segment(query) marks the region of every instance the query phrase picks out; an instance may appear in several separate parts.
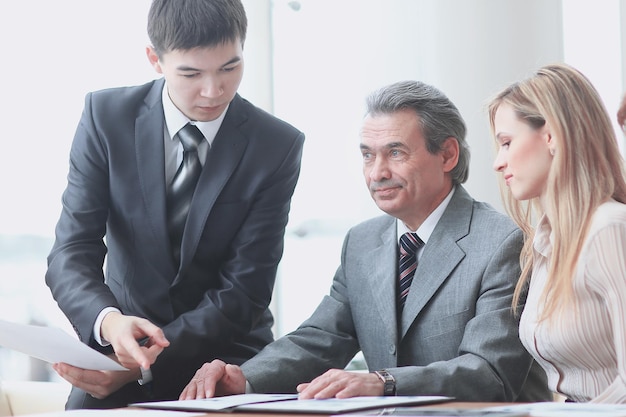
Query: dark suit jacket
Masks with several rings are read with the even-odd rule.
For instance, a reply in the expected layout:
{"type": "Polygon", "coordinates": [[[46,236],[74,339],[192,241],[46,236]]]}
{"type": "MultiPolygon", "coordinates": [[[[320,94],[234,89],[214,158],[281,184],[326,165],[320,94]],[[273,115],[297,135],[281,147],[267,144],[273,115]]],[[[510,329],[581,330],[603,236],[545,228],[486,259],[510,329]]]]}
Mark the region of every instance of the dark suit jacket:
{"type": "Polygon", "coordinates": [[[543,401],[551,399],[544,373],[525,350],[518,337],[518,322],[511,310],[512,294],[519,275],[519,254],[522,244],[522,233],[511,220],[485,204],[475,201],[459,186],[425,246],[413,279],[401,320],[396,315],[397,241],[396,218],[384,216],[367,221],[350,230],[345,239],[340,266],[334,278],[329,297],[325,297],[311,317],[292,333],[274,342],[242,366],[246,378],[256,392],[294,392],[298,383],[307,382],[331,368],[343,368],[360,349],[370,370],[386,369],[396,378],[398,395],[447,395],[462,401],[543,401]]]}
{"type": "MultiPolygon", "coordinates": [[[[144,317],[161,327],[171,343],[153,365],[152,396],[156,399],[176,398],[202,363],[217,358],[241,364],[273,339],[271,331],[273,319],[268,309],[278,264],[283,252],[283,238],[292,196],[298,178],[304,137],[297,129],[257,108],[237,95],[232,102],[211,148],[196,189],[183,238],[180,267],[173,260],[166,225],[166,192],[164,160],[164,118],[161,97],[164,80],[157,80],[141,86],[105,90],[88,94],[82,116],[71,148],[68,184],[62,198],[63,208],[56,230],[56,240],[48,259],[47,284],[81,340],[98,349],[92,333],[97,314],[106,306],[115,306],[125,314],[144,317]]],[[[69,407],[115,407],[143,398],[134,382],[101,403],[87,397],[87,404],[71,395],[69,407]]]]}

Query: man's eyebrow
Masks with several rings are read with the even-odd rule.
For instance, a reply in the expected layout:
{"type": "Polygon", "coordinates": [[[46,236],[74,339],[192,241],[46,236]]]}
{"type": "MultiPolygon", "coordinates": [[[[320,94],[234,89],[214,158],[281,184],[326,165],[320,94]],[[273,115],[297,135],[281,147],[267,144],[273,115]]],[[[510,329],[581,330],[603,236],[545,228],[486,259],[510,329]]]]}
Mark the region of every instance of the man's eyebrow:
{"type": "MultiPolygon", "coordinates": [[[[391,142],[389,143],[384,145],[383,148],[387,149],[400,148],[407,148],[406,144],[402,142],[391,142]]],[[[363,150],[369,150],[372,148],[362,143],[361,142],[360,147],[363,150]]]]}
{"type": "Polygon", "coordinates": [[[201,70],[199,69],[194,67],[183,65],[176,67],[178,71],[193,71],[198,72],[201,70]]]}
{"type": "MultiPolygon", "coordinates": [[[[177,67],[177,70],[182,71],[191,71],[200,72],[201,70],[197,68],[189,66],[183,65],[177,67]]],[[[225,63],[221,66],[222,68],[239,62],[241,61],[241,58],[237,56],[238,57],[233,57],[232,59],[225,63]]]]}
{"type": "Polygon", "coordinates": [[[240,62],[241,61],[241,57],[240,56],[236,56],[234,57],[223,65],[221,66],[223,67],[236,63],[240,62]]]}

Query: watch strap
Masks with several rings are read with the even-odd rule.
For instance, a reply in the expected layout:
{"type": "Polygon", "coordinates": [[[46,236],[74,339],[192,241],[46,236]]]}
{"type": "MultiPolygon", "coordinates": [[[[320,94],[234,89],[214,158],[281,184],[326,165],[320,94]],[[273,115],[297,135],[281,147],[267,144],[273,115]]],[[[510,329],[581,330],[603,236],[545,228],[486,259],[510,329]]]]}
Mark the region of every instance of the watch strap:
{"type": "Polygon", "coordinates": [[[384,370],[373,371],[374,374],[383,382],[383,386],[384,390],[383,392],[385,396],[396,396],[396,383],[395,379],[388,371],[383,369],[384,370]]]}

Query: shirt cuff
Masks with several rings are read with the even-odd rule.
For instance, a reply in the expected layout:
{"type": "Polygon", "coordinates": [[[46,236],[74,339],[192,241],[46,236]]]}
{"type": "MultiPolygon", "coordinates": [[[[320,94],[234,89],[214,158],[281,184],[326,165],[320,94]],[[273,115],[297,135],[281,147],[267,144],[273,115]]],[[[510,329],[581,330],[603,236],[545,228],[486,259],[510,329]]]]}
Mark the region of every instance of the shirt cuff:
{"type": "Polygon", "coordinates": [[[246,380],[245,392],[246,394],[250,394],[255,393],[252,387],[248,381],[246,380]]]}
{"type": "Polygon", "coordinates": [[[111,345],[108,341],[104,340],[101,336],[101,325],[104,318],[109,312],[115,311],[121,313],[120,309],[113,307],[105,307],[99,314],[96,319],[93,330],[94,338],[97,343],[104,347],[111,345]]]}

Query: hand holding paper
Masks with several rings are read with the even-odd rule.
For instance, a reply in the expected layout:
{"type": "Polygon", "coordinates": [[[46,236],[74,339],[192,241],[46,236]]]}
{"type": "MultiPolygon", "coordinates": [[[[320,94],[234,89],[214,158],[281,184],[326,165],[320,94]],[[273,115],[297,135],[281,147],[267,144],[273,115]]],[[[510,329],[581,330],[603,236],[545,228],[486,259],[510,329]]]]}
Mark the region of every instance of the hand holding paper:
{"type": "Polygon", "coordinates": [[[128,370],[112,359],[89,347],[70,335],[58,328],[21,324],[0,320],[0,346],[19,351],[33,357],[52,363],[67,363],[76,367],[91,370],[128,370]]]}
{"type": "Polygon", "coordinates": [[[66,363],[55,363],[53,367],[57,374],[74,386],[88,393],[93,397],[99,399],[103,399],[117,391],[123,386],[131,382],[135,381],[141,376],[137,367],[128,371],[111,371],[89,370],[72,366],[66,363]]]}

